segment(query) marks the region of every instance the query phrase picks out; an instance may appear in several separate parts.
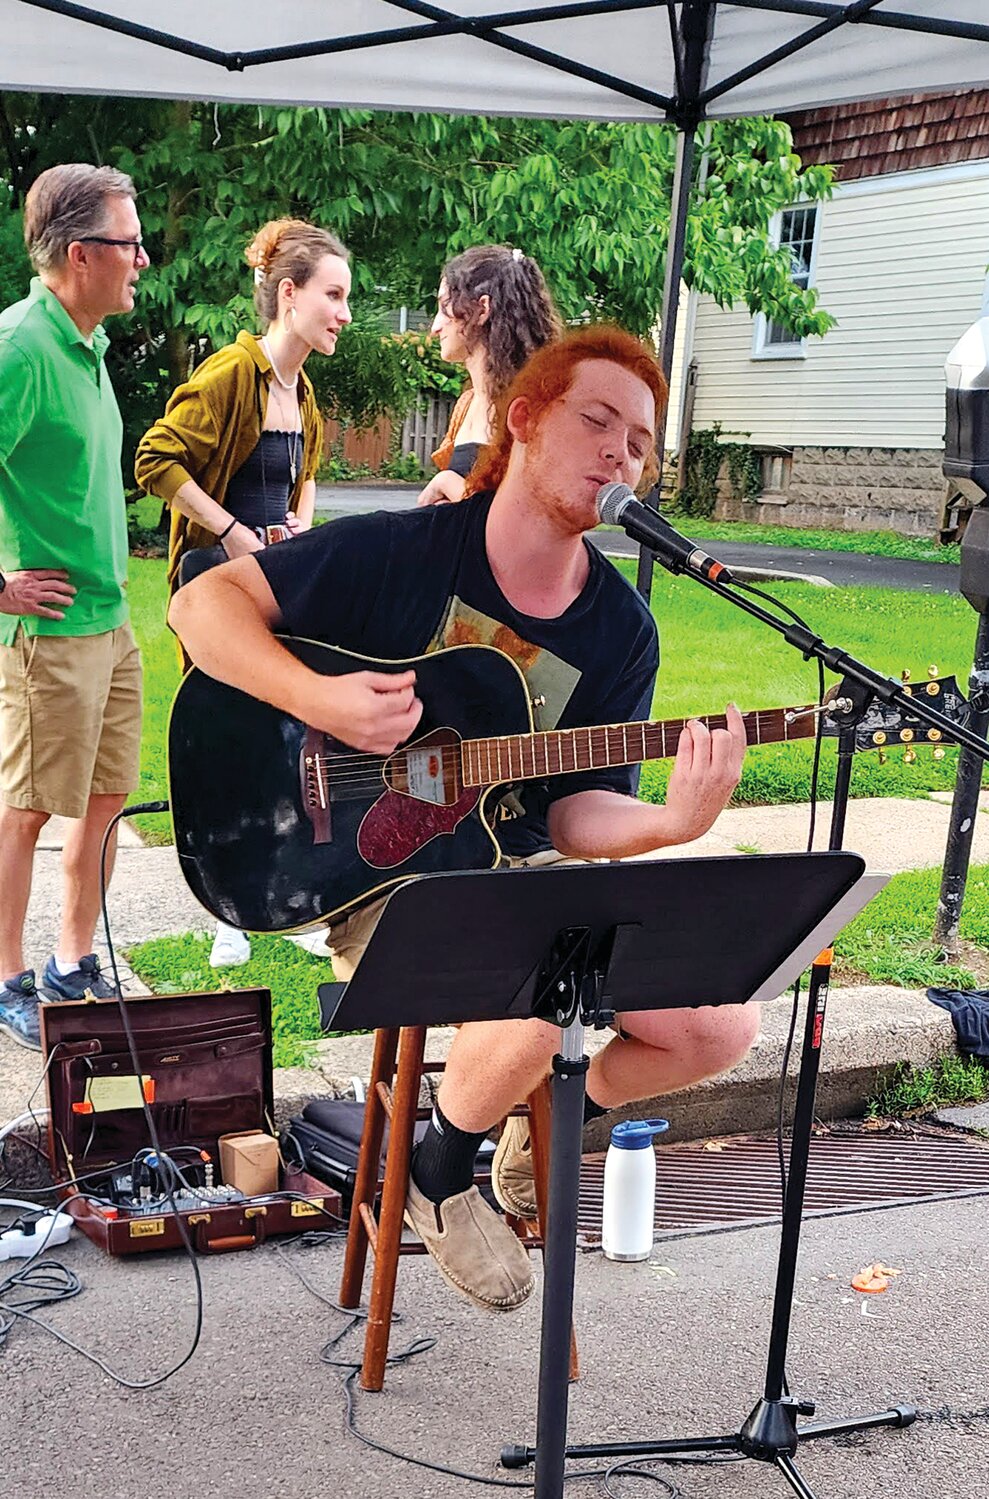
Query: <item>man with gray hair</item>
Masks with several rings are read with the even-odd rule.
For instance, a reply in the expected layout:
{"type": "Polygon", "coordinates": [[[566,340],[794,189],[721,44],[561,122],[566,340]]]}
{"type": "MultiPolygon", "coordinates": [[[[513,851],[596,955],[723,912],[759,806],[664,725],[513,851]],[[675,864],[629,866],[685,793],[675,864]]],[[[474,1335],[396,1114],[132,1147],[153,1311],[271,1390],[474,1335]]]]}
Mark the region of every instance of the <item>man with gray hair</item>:
{"type": "Polygon", "coordinates": [[[125,599],[128,547],[121,463],[122,422],[103,359],[109,342],[100,322],[108,315],[131,312],[140,271],[148,265],[130,178],[111,168],[71,163],[50,168],[35,181],[26,197],[23,232],[36,275],[27,297],[0,313],[0,924],[0,1029],[24,1046],[39,1048],[38,986],[24,959],[23,936],[37,836],[52,814],[72,819],[62,850],[63,896],[60,935],[40,981],[40,997],[57,1000],[113,995],[91,950],[100,904],[100,847],[105,830],[138,781],[141,712],[141,666],[125,599]]]}

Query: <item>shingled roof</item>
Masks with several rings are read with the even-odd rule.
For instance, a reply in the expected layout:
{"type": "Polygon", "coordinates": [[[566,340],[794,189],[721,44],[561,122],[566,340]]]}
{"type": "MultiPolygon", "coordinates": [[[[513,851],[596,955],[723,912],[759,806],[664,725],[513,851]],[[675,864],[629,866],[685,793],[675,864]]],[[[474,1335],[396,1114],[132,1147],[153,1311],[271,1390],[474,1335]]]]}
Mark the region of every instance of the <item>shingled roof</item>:
{"type": "Polygon", "coordinates": [[[795,150],[806,165],[831,163],[840,181],[989,158],[989,90],[973,90],[961,93],[912,95],[894,99],[882,98],[784,115],[792,129],[795,150]]]}

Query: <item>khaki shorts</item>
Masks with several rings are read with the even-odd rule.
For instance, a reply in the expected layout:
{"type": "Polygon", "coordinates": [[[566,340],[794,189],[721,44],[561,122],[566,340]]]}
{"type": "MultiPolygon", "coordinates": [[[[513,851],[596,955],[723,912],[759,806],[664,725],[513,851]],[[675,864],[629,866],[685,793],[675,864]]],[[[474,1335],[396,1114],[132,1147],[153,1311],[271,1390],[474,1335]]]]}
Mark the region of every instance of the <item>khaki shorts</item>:
{"type": "MultiPolygon", "coordinates": [[[[331,951],[335,979],[340,982],[349,982],[371,938],[388,897],[387,895],[363,907],[328,928],[326,942],[331,951]]],[[[545,849],[527,858],[506,857],[503,868],[531,868],[584,862],[568,858],[554,849],[545,849]]]]}
{"type": "Polygon", "coordinates": [[[142,698],[142,670],[139,652],[129,623],[114,630],[90,636],[28,635],[20,628],[12,646],[0,646],[0,798],[9,806],[73,818],[85,816],[90,795],[126,795],[136,787],[139,777],[142,698]]]}

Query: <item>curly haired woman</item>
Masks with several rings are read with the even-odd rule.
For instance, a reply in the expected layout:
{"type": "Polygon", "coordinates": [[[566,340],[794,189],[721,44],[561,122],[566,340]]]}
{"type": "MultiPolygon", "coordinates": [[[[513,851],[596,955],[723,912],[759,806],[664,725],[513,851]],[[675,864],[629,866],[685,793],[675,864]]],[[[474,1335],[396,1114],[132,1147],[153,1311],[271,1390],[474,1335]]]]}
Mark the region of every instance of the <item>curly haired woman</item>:
{"type": "Polygon", "coordinates": [[[447,362],[465,364],[471,383],[455,404],[444,440],[431,457],[439,471],[418,496],[420,506],[454,502],[464,498],[467,476],[490,435],[495,403],[531,354],[561,333],[561,322],[538,264],[519,249],[498,245],[472,247],[449,261],[443,269],[437,297],[438,309],[430,331],[439,337],[441,357],[447,362]]]}

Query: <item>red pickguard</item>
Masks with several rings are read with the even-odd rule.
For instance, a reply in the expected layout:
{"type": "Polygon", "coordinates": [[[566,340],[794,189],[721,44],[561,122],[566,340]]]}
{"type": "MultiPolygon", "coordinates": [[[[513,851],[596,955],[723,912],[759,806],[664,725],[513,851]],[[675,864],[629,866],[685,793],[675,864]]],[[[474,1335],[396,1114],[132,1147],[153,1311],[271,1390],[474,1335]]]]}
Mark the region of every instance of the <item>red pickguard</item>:
{"type": "Polygon", "coordinates": [[[387,790],[366,813],[358,829],[357,848],[362,859],[370,866],[381,869],[394,868],[407,860],[434,838],[451,833],[477,806],[484,788],[471,787],[465,790],[455,803],[447,807],[425,802],[403,794],[387,790]]]}

